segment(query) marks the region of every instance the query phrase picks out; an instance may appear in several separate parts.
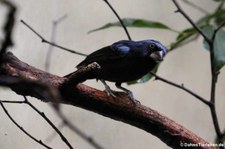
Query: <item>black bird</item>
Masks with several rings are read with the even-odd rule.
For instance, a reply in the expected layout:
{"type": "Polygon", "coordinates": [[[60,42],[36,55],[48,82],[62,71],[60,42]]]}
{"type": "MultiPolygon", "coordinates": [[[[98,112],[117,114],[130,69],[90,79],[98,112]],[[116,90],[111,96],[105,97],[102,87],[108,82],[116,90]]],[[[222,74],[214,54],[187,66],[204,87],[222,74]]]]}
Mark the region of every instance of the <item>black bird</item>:
{"type": "Polygon", "coordinates": [[[104,84],[107,94],[115,97],[112,90],[110,88],[105,82],[105,81],[115,82],[116,87],[126,92],[130,97],[131,101],[135,103],[137,101],[133,97],[132,92],[125,88],[120,85],[125,82],[136,80],[140,78],[152,70],[159,62],[163,60],[163,58],[166,54],[166,49],[159,41],[153,40],[131,41],[126,40],[122,40],[115,43],[109,46],[104,47],[94,52],[89,55],[79,64],[77,66],[78,69],[86,66],[94,62],[96,62],[100,65],[100,69],[96,71],[96,78],[88,78],[91,79],[95,79],[99,80],[104,84]]]}

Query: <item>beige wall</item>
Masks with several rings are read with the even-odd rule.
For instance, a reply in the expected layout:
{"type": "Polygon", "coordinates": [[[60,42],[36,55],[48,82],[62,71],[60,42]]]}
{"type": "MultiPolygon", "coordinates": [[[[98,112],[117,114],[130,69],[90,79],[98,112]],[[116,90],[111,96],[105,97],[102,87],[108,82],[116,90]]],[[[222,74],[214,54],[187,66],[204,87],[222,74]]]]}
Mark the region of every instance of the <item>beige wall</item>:
{"type": "MultiPolygon", "coordinates": [[[[68,15],[67,19],[58,26],[56,38],[57,43],[69,48],[86,53],[90,53],[97,49],[122,39],[127,39],[121,28],[114,28],[89,34],[87,32],[108,22],[117,21],[116,17],[102,0],[14,0],[18,6],[17,25],[14,34],[15,45],[12,51],[18,57],[28,63],[41,69],[44,69],[46,53],[48,45],[40,43],[40,39],[19,22],[21,18],[31,25],[46,38],[50,38],[52,25],[52,21],[66,14],[68,15]]],[[[158,81],[150,81],[146,83],[127,87],[132,90],[141,103],[154,109],[176,121],[208,141],[213,143],[215,134],[209,109],[195,98],[180,90],[158,81]]],[[[125,124],[79,108],[68,106],[62,106],[64,112],[72,122],[103,145],[106,149],[142,149],[154,147],[160,149],[169,148],[157,138],[141,130],[125,124]]],[[[160,75],[173,81],[184,85],[198,93],[204,97],[209,99],[210,83],[210,77],[209,56],[202,46],[202,37],[191,43],[170,54],[168,54],[159,70],[160,75]]],[[[191,26],[180,14],[174,12],[176,9],[171,1],[161,0],[138,0],[134,1],[126,0],[121,1],[117,0],[110,0],[111,3],[122,17],[128,17],[143,18],[157,21],[161,21],[178,30],[191,26]]],[[[15,119],[26,129],[31,133],[40,139],[44,140],[54,131],[39,116],[26,106],[22,105],[7,105],[8,109],[15,119]]],[[[41,146],[34,142],[20,131],[16,127],[6,116],[4,112],[0,110],[1,123],[0,132],[0,148],[4,149],[19,148],[17,149],[32,148],[41,148],[41,146]]],[[[60,50],[55,49],[52,55],[51,67],[50,72],[59,75],[64,75],[75,70],[75,66],[84,58],[83,57],[64,52],[60,50]]],[[[138,40],[151,38],[159,40],[166,45],[174,41],[177,34],[164,30],[136,29],[128,28],[134,40],[138,40]]],[[[224,112],[225,103],[224,84],[225,84],[224,69],[222,69],[218,82],[217,99],[217,108],[220,124],[223,129],[225,125],[224,112]]],[[[75,134],[69,128],[63,128],[62,132],[76,148],[83,149],[92,149],[92,147],[75,134]]],[[[49,106],[34,99],[30,100],[49,116],[52,121],[59,125],[60,121],[49,106]]],[[[0,100],[18,100],[23,98],[6,89],[0,89],[0,100]]],[[[214,8],[213,3],[209,0],[192,0],[210,12],[214,8]]],[[[182,5],[191,17],[196,20],[203,14],[182,3],[182,5]]],[[[64,144],[57,136],[51,141],[47,143],[57,149],[65,148],[64,144]]],[[[88,81],[84,83],[103,90],[102,84],[92,81],[88,81]]],[[[0,5],[0,22],[2,22],[5,8],[0,5]]]]}

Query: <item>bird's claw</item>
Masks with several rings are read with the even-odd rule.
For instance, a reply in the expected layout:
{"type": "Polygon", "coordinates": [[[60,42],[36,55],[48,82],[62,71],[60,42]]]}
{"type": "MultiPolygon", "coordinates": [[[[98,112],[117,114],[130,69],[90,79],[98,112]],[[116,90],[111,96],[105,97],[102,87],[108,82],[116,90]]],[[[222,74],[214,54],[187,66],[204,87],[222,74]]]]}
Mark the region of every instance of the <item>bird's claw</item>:
{"type": "MultiPolygon", "coordinates": [[[[140,101],[136,100],[134,97],[132,92],[125,92],[129,98],[129,99],[133,105],[140,104],[140,101]]],[[[111,89],[105,89],[105,91],[107,94],[107,95],[112,97],[115,98],[118,96],[116,95],[115,95],[111,89]]]]}
{"type": "Polygon", "coordinates": [[[111,97],[116,98],[116,96],[111,89],[106,83],[103,79],[100,79],[101,83],[102,82],[105,87],[105,92],[106,92],[108,96],[113,96],[111,97]]]}
{"type": "Polygon", "coordinates": [[[116,98],[116,96],[110,88],[108,90],[106,87],[105,92],[106,92],[108,96],[113,96],[111,97],[116,98]]]}
{"type": "Polygon", "coordinates": [[[134,97],[132,92],[130,91],[128,91],[127,94],[128,95],[130,100],[132,103],[132,104],[137,105],[135,104],[140,104],[140,101],[136,100],[134,97]]]}
{"type": "MultiPolygon", "coordinates": [[[[132,92],[122,87],[121,88],[121,84],[116,84],[117,88],[122,89],[124,92],[125,90],[125,92],[128,96],[133,105],[135,105],[141,102],[139,102],[139,101],[135,99],[132,92]]],[[[105,88],[105,93],[106,91],[107,95],[112,97],[114,98],[118,97],[113,93],[113,89],[112,91],[111,88],[106,84],[107,83],[103,80],[100,81],[104,84],[105,88]]]]}

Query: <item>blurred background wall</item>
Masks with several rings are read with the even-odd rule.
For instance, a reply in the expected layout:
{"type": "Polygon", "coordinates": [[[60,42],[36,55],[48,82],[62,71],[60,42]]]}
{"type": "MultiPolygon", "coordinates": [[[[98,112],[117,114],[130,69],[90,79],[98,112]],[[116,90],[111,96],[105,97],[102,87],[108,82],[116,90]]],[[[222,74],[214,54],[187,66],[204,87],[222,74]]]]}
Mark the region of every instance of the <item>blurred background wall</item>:
{"type": "MultiPolygon", "coordinates": [[[[66,19],[58,25],[55,37],[55,41],[61,45],[87,54],[116,41],[127,38],[122,28],[112,28],[89,34],[86,33],[92,29],[99,27],[109,22],[117,21],[115,16],[105,3],[101,0],[30,0],[15,0],[18,10],[15,30],[13,37],[15,44],[11,50],[17,57],[31,65],[41,69],[45,69],[45,62],[47,50],[49,45],[41,43],[40,39],[27,28],[19,22],[23,19],[42,35],[47,39],[50,39],[53,21],[67,14],[66,19]]],[[[152,80],[144,84],[139,84],[126,87],[133,91],[134,95],[141,103],[162,113],[190,130],[206,140],[213,143],[215,138],[215,133],[209,109],[195,98],[180,90],[159,81],[152,80]]],[[[149,134],[144,131],[131,126],[76,107],[66,105],[62,105],[63,111],[71,121],[79,128],[88,135],[92,137],[104,147],[108,149],[142,149],[154,147],[160,149],[165,149],[170,148],[157,138],[149,134]]],[[[168,54],[159,69],[158,74],[177,83],[183,84],[197,93],[208,99],[210,94],[210,68],[209,53],[202,47],[202,37],[195,41],[178,49],[172,53],[168,54]]],[[[121,17],[140,18],[162,22],[179,31],[191,25],[178,13],[173,13],[176,9],[172,1],[158,0],[138,0],[134,1],[126,0],[121,1],[117,0],[110,0],[110,2],[117,11],[121,17]]],[[[43,119],[26,105],[11,105],[6,105],[9,111],[18,122],[33,135],[42,140],[54,148],[58,149],[67,148],[58,136],[48,138],[54,131],[43,119]]],[[[0,131],[0,149],[6,149],[43,148],[23,134],[6,116],[2,109],[0,109],[1,124],[0,131]]],[[[50,72],[61,76],[65,75],[75,70],[75,66],[85,57],[74,55],[54,48],[51,61],[50,72]]],[[[128,28],[133,40],[154,39],[161,41],[164,45],[168,45],[175,40],[177,34],[166,30],[146,29],[128,28]]],[[[225,126],[224,112],[225,104],[225,85],[224,69],[223,68],[219,76],[216,100],[217,104],[217,110],[221,129],[225,126]]],[[[69,128],[63,127],[61,131],[77,149],[92,149],[93,147],[83,140],[76,134],[72,132],[69,128]]],[[[56,115],[49,105],[32,98],[28,98],[57,125],[60,125],[61,121],[56,115]]],[[[22,100],[24,99],[8,89],[0,88],[0,100],[22,100]]],[[[184,3],[180,2],[181,5],[190,16],[195,20],[199,19],[203,14],[184,3]]],[[[199,0],[197,1],[191,0],[210,12],[216,7],[212,1],[208,0],[199,0]]],[[[84,83],[99,89],[104,89],[102,84],[92,80],[84,83]]],[[[6,9],[0,4],[0,22],[2,26],[6,9]]],[[[2,38],[2,30],[0,36],[2,38]]]]}

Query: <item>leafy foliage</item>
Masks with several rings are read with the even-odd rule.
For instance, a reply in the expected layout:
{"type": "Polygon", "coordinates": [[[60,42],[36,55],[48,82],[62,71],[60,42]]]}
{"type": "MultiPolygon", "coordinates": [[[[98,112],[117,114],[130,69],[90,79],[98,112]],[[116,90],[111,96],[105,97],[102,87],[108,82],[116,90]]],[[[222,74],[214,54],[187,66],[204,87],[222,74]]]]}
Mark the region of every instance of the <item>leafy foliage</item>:
{"type": "MultiPolygon", "coordinates": [[[[214,52],[215,62],[214,64],[217,71],[219,71],[225,64],[225,41],[224,43],[225,35],[225,31],[221,29],[221,30],[218,31],[215,38],[214,43],[214,52]]],[[[214,30],[213,26],[209,25],[208,25],[203,28],[203,32],[208,36],[206,37],[212,38],[212,37],[214,30]]],[[[210,48],[207,42],[205,40],[203,41],[204,47],[208,50],[210,50],[210,48]]]]}
{"type": "MultiPolygon", "coordinates": [[[[180,32],[173,29],[161,22],[152,21],[143,19],[127,18],[123,18],[125,19],[121,19],[126,27],[146,28],[153,29],[162,29],[171,31],[177,33],[177,36],[175,40],[170,44],[168,48],[168,52],[170,52],[177,48],[190,42],[196,39],[199,35],[199,33],[192,27],[186,28],[180,32]]],[[[212,37],[213,28],[216,28],[221,22],[225,20],[225,9],[223,8],[223,4],[225,0],[213,0],[218,3],[218,8],[215,9],[212,13],[206,14],[196,22],[196,25],[200,28],[202,28],[204,32],[208,37],[212,37]]],[[[217,34],[215,40],[215,46],[214,50],[215,54],[215,66],[217,70],[220,70],[225,64],[225,42],[223,41],[225,38],[225,32],[224,30],[220,30],[217,34]]],[[[87,33],[90,33],[113,27],[121,27],[121,25],[119,21],[115,22],[108,23],[98,28],[92,30],[87,33]]],[[[153,76],[149,73],[138,80],[130,82],[127,84],[143,83],[151,79],[153,76]]],[[[159,65],[152,71],[152,72],[156,73],[158,69],[159,65]]],[[[209,48],[206,42],[204,42],[204,47],[209,48]]]]}
{"type": "Polygon", "coordinates": [[[184,30],[177,35],[175,42],[171,43],[170,48],[170,50],[174,49],[182,45],[183,45],[183,43],[189,39],[198,32],[193,28],[188,28],[184,30]]]}

